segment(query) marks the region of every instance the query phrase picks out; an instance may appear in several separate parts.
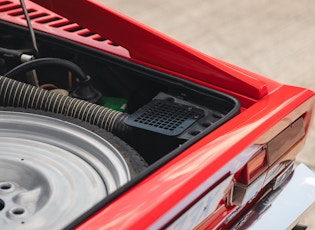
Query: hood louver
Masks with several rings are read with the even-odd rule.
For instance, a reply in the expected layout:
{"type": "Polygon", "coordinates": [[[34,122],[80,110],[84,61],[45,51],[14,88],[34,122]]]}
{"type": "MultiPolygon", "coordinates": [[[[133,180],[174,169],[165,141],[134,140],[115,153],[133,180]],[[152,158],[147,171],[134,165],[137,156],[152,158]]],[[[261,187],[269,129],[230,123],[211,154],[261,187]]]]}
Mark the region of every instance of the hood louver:
{"type": "MultiPolygon", "coordinates": [[[[48,10],[32,2],[26,0],[27,11],[28,9],[29,16],[33,25],[34,29],[43,32],[48,33],[77,42],[96,48],[113,53],[123,56],[128,57],[130,56],[128,50],[118,45],[94,32],[77,24],[72,22],[67,19],[48,10]]],[[[25,27],[26,23],[25,18],[21,7],[18,0],[4,1],[0,1],[0,16],[1,20],[6,21],[20,25],[25,27]]]]}

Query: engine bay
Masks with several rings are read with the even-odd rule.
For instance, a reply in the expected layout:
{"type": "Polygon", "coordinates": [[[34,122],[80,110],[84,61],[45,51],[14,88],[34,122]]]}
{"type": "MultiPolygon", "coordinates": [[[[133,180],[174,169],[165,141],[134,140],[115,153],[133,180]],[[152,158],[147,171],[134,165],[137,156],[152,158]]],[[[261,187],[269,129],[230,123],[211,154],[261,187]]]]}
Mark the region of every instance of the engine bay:
{"type": "MultiPolygon", "coordinates": [[[[75,171],[76,165],[82,164],[83,171],[77,174],[88,175],[93,172],[92,181],[103,181],[105,189],[93,188],[99,197],[70,217],[61,212],[62,216],[68,216],[59,226],[63,226],[104,198],[140,174],[145,175],[148,168],[157,168],[178,155],[186,148],[221,125],[239,112],[239,102],[231,96],[147,67],[93,48],[40,32],[36,32],[38,53],[34,48],[27,28],[0,22],[0,118],[0,135],[4,138],[8,138],[7,143],[2,149],[2,170],[0,178],[0,213],[6,216],[6,227],[18,226],[33,223],[29,226],[41,228],[35,224],[36,216],[43,217],[40,210],[47,206],[46,199],[59,199],[58,190],[52,188],[51,184],[63,178],[67,181],[61,187],[66,187],[72,183],[74,175],[49,176],[51,172],[66,168],[70,171],[75,171]],[[15,202],[11,195],[5,196],[11,192],[17,194],[21,201],[13,208],[9,205],[15,202]],[[56,157],[56,151],[61,160],[47,167],[51,170],[43,170],[40,165],[49,165],[56,157]],[[29,204],[21,193],[26,194],[37,202],[29,204]],[[28,174],[32,176],[16,179],[17,174],[28,174]],[[12,154],[4,154],[9,148],[12,154]],[[15,167],[21,169],[16,173],[15,167]],[[73,156],[80,159],[72,160],[73,156]],[[43,153],[47,155],[42,159],[43,153]]],[[[66,193],[69,197],[76,188],[69,187],[66,193]]],[[[78,209],[70,206],[64,209],[78,209]]],[[[52,211],[46,211],[47,218],[52,211]]],[[[83,196],[91,191],[85,190],[83,196]]]]}
{"type": "MultiPolygon", "coordinates": [[[[122,60],[101,52],[54,38],[45,37],[45,35],[38,34],[38,45],[40,53],[36,61],[44,60],[50,58],[47,63],[43,62],[32,65],[29,69],[36,69],[37,87],[61,94],[66,96],[70,95],[79,99],[89,101],[125,114],[124,123],[128,126],[130,134],[122,134],[121,138],[134,148],[151,164],[178,147],[187,141],[203,135],[214,129],[237,113],[239,106],[235,99],[227,95],[210,89],[206,89],[189,82],[122,60]],[[70,62],[90,77],[88,85],[83,89],[77,73],[67,66],[65,62],[70,62]]],[[[11,76],[16,80],[31,84],[35,81],[29,79],[30,71],[26,68],[11,75],[13,69],[25,64],[12,55],[4,52],[10,49],[20,55],[25,54],[31,55],[32,49],[26,29],[21,29],[13,33],[4,27],[1,31],[0,43],[2,48],[0,72],[1,76],[11,76]]]]}

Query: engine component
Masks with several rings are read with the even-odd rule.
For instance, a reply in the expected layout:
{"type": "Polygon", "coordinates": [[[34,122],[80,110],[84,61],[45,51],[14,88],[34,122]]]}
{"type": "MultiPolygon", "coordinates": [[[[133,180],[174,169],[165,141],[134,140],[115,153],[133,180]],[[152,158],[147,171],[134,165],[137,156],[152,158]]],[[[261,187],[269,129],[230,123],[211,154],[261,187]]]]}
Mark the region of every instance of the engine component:
{"type": "Polygon", "coordinates": [[[159,96],[154,98],[153,100],[143,107],[128,117],[125,121],[125,123],[131,126],[159,133],[170,136],[174,136],[178,135],[182,133],[190,126],[202,117],[204,116],[204,111],[196,106],[182,100],[176,99],[168,95],[163,94],[159,94],[159,96]]]}
{"type": "Polygon", "coordinates": [[[4,77],[0,77],[0,90],[1,106],[7,106],[18,107],[35,109],[53,112],[57,114],[62,114],[67,116],[71,116],[98,126],[121,137],[122,136],[126,135],[126,125],[122,122],[125,118],[126,114],[103,107],[92,103],[62,95],[42,89],[20,82],[4,77]]]}
{"type": "Polygon", "coordinates": [[[126,117],[125,123],[133,128],[132,146],[140,153],[151,153],[142,155],[148,163],[152,163],[163,156],[165,152],[169,152],[181,145],[185,142],[192,139],[200,134],[208,132],[213,130],[220,125],[228,120],[232,116],[231,111],[235,114],[237,111],[235,106],[229,100],[220,98],[210,98],[206,104],[201,105],[195,102],[199,99],[187,96],[184,100],[179,96],[174,96],[160,91],[150,102],[143,106],[133,113],[126,117]],[[218,102],[222,105],[217,106],[218,102]],[[147,143],[147,145],[143,145],[143,143],[147,143]]]}
{"type": "Polygon", "coordinates": [[[3,76],[7,77],[12,78],[18,74],[27,72],[40,67],[55,66],[62,67],[70,70],[75,73],[78,78],[78,86],[71,95],[74,97],[94,103],[98,102],[102,97],[101,93],[94,88],[90,83],[90,76],[86,75],[81,68],[72,62],[63,59],[57,58],[41,58],[39,59],[35,59],[21,64],[17,66],[8,72],[3,76]]]}
{"type": "Polygon", "coordinates": [[[227,120],[225,110],[228,110],[228,102],[226,108],[216,109],[211,109],[173,96],[165,93],[159,93],[153,100],[126,118],[125,123],[133,127],[134,127],[169,136],[175,136],[180,139],[189,139],[195,136],[210,127],[214,127],[218,124],[222,123],[227,120]]]}

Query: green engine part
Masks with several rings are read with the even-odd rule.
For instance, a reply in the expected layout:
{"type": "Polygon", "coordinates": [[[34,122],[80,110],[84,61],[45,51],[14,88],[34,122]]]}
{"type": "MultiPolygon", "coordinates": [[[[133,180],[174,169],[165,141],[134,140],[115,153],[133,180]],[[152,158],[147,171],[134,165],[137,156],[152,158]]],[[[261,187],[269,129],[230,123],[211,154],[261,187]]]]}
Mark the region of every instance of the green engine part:
{"type": "Polygon", "coordinates": [[[102,97],[100,104],[101,105],[103,106],[114,110],[123,112],[125,106],[127,102],[127,100],[122,98],[110,97],[104,97],[106,96],[102,97]]]}

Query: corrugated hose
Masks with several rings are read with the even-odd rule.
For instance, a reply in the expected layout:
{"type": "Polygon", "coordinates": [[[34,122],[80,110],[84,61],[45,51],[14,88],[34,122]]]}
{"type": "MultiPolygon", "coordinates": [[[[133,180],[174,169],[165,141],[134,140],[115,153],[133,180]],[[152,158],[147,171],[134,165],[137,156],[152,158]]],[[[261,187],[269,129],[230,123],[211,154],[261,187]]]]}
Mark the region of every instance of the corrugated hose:
{"type": "Polygon", "coordinates": [[[63,95],[20,82],[6,77],[0,76],[0,106],[21,107],[27,109],[33,109],[46,111],[73,117],[92,124],[104,129],[123,139],[127,133],[128,126],[124,124],[124,121],[128,115],[124,113],[120,112],[82,100],[63,95]]]}

